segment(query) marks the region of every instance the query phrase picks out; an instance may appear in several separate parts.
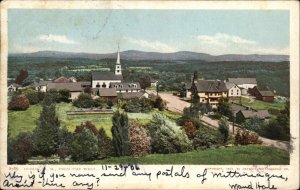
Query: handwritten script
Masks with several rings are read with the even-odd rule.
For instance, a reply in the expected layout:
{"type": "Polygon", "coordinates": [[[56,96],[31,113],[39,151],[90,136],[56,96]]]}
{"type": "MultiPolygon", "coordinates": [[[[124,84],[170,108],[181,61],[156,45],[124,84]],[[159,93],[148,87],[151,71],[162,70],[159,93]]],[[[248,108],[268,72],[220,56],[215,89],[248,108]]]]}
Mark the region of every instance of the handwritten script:
{"type": "Polygon", "coordinates": [[[101,183],[107,179],[120,180],[126,181],[128,179],[133,180],[138,183],[145,182],[155,183],[155,181],[167,181],[172,179],[179,180],[185,180],[188,182],[196,182],[198,187],[201,188],[201,185],[215,183],[221,180],[224,181],[224,180],[228,181],[228,187],[224,186],[224,188],[236,190],[243,189],[257,189],[261,190],[272,189],[277,189],[277,186],[272,182],[277,181],[286,181],[289,179],[282,174],[260,171],[244,172],[233,170],[217,172],[208,168],[201,169],[201,171],[197,171],[193,170],[189,171],[186,166],[160,166],[155,170],[152,169],[148,171],[145,168],[138,165],[130,164],[126,165],[103,165],[99,168],[95,169],[90,169],[93,171],[76,169],[68,170],[54,170],[48,166],[42,166],[35,170],[29,170],[24,176],[24,172],[15,171],[3,172],[4,177],[2,182],[2,186],[8,188],[17,188],[21,189],[26,188],[32,188],[36,186],[46,188],[65,189],[73,187],[84,189],[97,189],[101,188],[101,183]]]}

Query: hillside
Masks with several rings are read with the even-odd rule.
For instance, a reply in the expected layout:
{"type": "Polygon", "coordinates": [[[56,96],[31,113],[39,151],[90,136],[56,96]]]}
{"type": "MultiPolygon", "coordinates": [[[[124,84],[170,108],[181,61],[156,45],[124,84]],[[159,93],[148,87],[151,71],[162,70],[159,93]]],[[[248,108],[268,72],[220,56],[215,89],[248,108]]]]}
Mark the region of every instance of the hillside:
{"type": "MultiPolygon", "coordinates": [[[[151,61],[155,60],[164,61],[170,61],[181,60],[185,61],[192,60],[199,60],[207,62],[230,61],[238,61],[275,62],[289,61],[289,55],[264,55],[252,54],[248,55],[238,54],[230,54],[214,56],[209,54],[186,51],[183,51],[172,53],[146,52],[133,50],[130,50],[121,52],[122,59],[135,61],[140,60],[147,60],[151,61]]],[[[10,57],[20,57],[29,58],[27,57],[36,58],[75,58],[90,59],[97,60],[111,58],[116,58],[116,53],[99,54],[87,53],[60,52],[58,51],[40,51],[32,53],[27,53],[9,54],[10,57]]]]}

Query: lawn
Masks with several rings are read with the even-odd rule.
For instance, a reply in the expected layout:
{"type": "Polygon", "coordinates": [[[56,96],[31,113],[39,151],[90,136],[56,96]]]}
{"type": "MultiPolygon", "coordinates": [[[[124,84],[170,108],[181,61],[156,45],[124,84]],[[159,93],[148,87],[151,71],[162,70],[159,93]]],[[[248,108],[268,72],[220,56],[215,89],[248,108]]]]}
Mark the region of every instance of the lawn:
{"type": "MultiPolygon", "coordinates": [[[[275,109],[280,110],[284,109],[285,104],[283,103],[271,103],[258,100],[255,100],[251,103],[249,103],[250,100],[246,98],[242,97],[241,100],[242,105],[246,106],[250,106],[254,109],[260,110],[265,109],[267,110],[271,108],[275,109]]],[[[236,100],[233,102],[237,103],[240,103],[240,100],[236,100]]]]}
{"type": "Polygon", "coordinates": [[[289,153],[285,151],[270,147],[267,147],[259,145],[249,145],[247,146],[237,146],[225,148],[211,149],[202,150],[189,152],[185,153],[167,154],[152,154],[142,157],[133,157],[129,156],[125,157],[114,157],[102,160],[97,160],[89,162],[63,162],[63,164],[127,164],[131,163],[138,164],[178,164],[201,165],[289,165],[289,153]]]}
{"type": "MultiPolygon", "coordinates": [[[[86,121],[90,121],[95,125],[97,129],[104,128],[108,136],[110,137],[112,136],[111,132],[112,120],[111,122],[112,114],[101,114],[79,115],[67,115],[65,111],[71,111],[77,109],[70,103],[59,103],[56,107],[58,117],[61,122],[61,126],[66,126],[69,131],[73,132],[77,126],[86,121]]],[[[36,122],[42,109],[41,104],[36,104],[38,105],[33,105],[25,111],[9,111],[8,116],[9,127],[7,127],[12,138],[16,137],[18,133],[22,132],[31,131],[36,127],[36,122]]],[[[127,113],[130,120],[131,119],[137,119],[141,124],[145,125],[149,123],[155,113],[159,113],[163,114],[167,117],[173,121],[177,119],[181,116],[180,114],[171,112],[166,110],[162,111],[156,109],[151,112],[147,113],[127,113]]]]}

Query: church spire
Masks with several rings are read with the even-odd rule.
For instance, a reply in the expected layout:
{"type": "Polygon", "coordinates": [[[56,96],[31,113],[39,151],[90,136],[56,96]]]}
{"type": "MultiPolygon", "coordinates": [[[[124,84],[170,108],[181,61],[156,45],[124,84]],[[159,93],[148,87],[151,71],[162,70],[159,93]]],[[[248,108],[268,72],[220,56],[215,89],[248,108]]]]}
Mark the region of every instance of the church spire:
{"type": "Polygon", "coordinates": [[[118,46],[117,59],[116,64],[120,64],[120,54],[119,43],[118,46]]]}
{"type": "Polygon", "coordinates": [[[117,59],[115,69],[115,75],[122,75],[122,71],[120,61],[120,49],[118,44],[118,46],[117,59]]]}

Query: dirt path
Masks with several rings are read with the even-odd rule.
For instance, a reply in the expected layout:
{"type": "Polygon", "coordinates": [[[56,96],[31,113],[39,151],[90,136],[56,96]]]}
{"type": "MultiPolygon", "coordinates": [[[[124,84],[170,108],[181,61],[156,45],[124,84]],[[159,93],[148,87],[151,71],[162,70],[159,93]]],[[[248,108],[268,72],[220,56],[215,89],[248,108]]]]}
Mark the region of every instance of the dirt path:
{"type": "MultiPolygon", "coordinates": [[[[179,99],[179,97],[177,97],[169,93],[159,93],[159,94],[163,100],[164,99],[167,103],[167,106],[170,111],[172,111],[182,113],[183,109],[190,106],[190,103],[184,101],[179,99]]],[[[275,140],[268,139],[263,137],[259,137],[262,141],[265,146],[275,147],[280,149],[288,151],[289,149],[289,144],[287,143],[275,140]]],[[[206,116],[201,117],[201,121],[207,124],[211,127],[218,128],[218,122],[219,120],[212,119],[206,116]]],[[[233,134],[233,127],[231,122],[229,125],[229,127],[230,133],[233,134]]],[[[234,132],[236,133],[238,127],[235,126],[235,128],[234,132]]],[[[149,93],[153,93],[157,94],[153,91],[149,91],[149,93]]]]}

